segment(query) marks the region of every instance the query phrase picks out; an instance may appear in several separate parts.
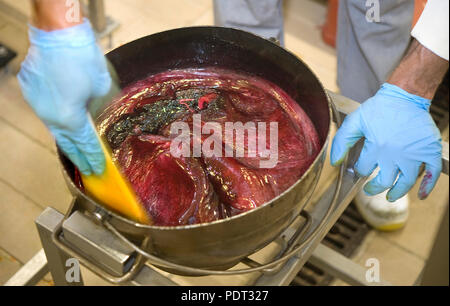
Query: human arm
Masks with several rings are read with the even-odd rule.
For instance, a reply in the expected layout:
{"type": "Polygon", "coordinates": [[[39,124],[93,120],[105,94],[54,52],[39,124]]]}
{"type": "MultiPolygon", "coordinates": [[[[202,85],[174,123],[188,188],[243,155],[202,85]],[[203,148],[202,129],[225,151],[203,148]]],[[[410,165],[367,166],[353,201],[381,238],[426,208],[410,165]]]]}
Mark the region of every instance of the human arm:
{"type": "Polygon", "coordinates": [[[79,1],[74,1],[68,6],[66,1],[54,0],[32,0],[32,11],[31,24],[36,27],[47,32],[66,28],[83,23],[81,7],[79,1]]]}
{"type": "Polygon", "coordinates": [[[445,74],[448,69],[448,60],[446,60],[437,55],[414,39],[409,49],[399,65],[394,71],[387,81],[389,83],[397,86],[412,94],[428,99],[432,99],[445,74]]]}

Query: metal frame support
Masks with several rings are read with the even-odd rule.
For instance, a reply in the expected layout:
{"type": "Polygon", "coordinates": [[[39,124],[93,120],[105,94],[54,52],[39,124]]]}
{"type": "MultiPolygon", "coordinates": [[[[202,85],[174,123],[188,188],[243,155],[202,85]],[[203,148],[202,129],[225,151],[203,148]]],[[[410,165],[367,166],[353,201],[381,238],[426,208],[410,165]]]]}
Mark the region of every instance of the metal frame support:
{"type": "Polygon", "coordinates": [[[52,240],[52,234],[63,219],[64,215],[57,211],[49,207],[44,210],[44,211],[35,221],[48,264],[48,268],[52,276],[55,285],[76,286],[82,286],[83,282],[80,271],[80,282],[68,282],[66,279],[66,261],[71,258],[56,247],[52,240]]]}
{"type": "MultiPolygon", "coordinates": [[[[353,171],[349,170],[344,175],[344,176],[338,201],[338,205],[332,213],[329,220],[320,233],[317,233],[316,237],[296,256],[287,261],[283,266],[281,270],[275,274],[271,275],[263,274],[256,280],[255,285],[262,286],[278,285],[281,286],[289,285],[304,265],[309,259],[322,240],[341,215],[356,194],[362,187],[367,178],[358,177],[353,171]]],[[[315,223],[322,219],[330,202],[336,182],[333,182],[328,188],[317,202],[306,208],[311,215],[313,220],[313,224],[311,228],[315,228],[315,223]]],[[[353,161],[350,157],[350,165],[352,165],[357,154],[353,154],[353,161]]],[[[356,150],[351,150],[359,152],[360,148],[356,150]]]]}
{"type": "Polygon", "coordinates": [[[89,0],[87,6],[85,9],[90,20],[96,33],[97,38],[100,39],[107,37],[108,39],[107,47],[111,49],[113,45],[112,36],[113,31],[117,29],[120,25],[117,21],[106,15],[105,10],[105,4],[104,0],[89,0]]]}
{"type": "Polygon", "coordinates": [[[104,0],[89,0],[88,7],[90,20],[96,32],[100,33],[104,31],[106,31],[105,30],[107,26],[107,17],[106,19],[104,0]]]}
{"type": "MultiPolygon", "coordinates": [[[[66,262],[70,257],[61,250],[56,247],[52,240],[52,235],[56,229],[59,223],[63,221],[64,215],[52,208],[48,207],[41,214],[35,222],[37,226],[43,248],[12,277],[5,284],[5,286],[29,286],[37,284],[49,271],[52,275],[55,285],[60,286],[80,286],[84,285],[80,270],[80,282],[71,283],[66,280],[66,273],[67,271],[66,262]]],[[[139,274],[133,279],[123,284],[138,286],[142,285],[175,286],[177,284],[148,266],[144,266],[139,274]]],[[[109,242],[105,239],[104,243],[109,242]]]]}
{"type": "Polygon", "coordinates": [[[359,286],[390,286],[391,284],[383,280],[379,280],[378,282],[368,282],[366,278],[367,269],[349,259],[341,254],[322,244],[319,244],[309,259],[309,262],[325,271],[338,279],[342,280],[350,285],[359,286]]]}
{"type": "Polygon", "coordinates": [[[49,271],[47,263],[47,259],[45,253],[42,248],[36,255],[24,265],[19,271],[15,273],[13,277],[8,280],[4,285],[7,286],[32,286],[37,284],[49,271]]]}

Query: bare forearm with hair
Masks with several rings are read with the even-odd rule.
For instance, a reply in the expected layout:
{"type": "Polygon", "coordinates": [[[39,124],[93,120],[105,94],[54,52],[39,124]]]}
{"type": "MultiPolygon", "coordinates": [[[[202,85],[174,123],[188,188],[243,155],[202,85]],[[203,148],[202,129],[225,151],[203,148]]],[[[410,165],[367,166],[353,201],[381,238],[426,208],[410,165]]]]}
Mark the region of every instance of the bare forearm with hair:
{"type": "Polygon", "coordinates": [[[445,74],[448,69],[449,65],[448,61],[438,56],[414,39],[411,44],[411,45],[403,59],[387,81],[389,83],[397,86],[412,94],[414,94],[428,99],[432,99],[445,74]]]}
{"type": "Polygon", "coordinates": [[[61,29],[73,26],[82,23],[82,17],[78,20],[72,20],[71,18],[67,18],[69,10],[77,9],[80,17],[82,16],[81,11],[81,7],[78,0],[71,2],[77,4],[74,6],[68,6],[66,0],[32,0],[32,6],[33,10],[32,15],[32,19],[31,21],[34,26],[45,31],[49,31],[61,29]]]}

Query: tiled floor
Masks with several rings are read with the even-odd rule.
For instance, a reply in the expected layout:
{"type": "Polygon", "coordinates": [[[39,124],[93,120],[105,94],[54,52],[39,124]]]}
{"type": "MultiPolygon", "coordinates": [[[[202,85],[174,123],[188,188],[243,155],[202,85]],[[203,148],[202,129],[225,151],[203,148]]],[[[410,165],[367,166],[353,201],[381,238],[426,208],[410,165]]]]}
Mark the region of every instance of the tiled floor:
{"type": "MultiPolygon", "coordinates": [[[[46,206],[52,206],[63,212],[67,209],[71,198],[62,179],[54,151],[52,139],[45,128],[22,99],[16,78],[12,75],[0,76],[0,149],[1,154],[0,165],[0,256],[0,284],[4,283],[11,276],[40,249],[40,244],[34,224],[34,220],[46,206]]],[[[443,210],[448,203],[448,177],[442,176],[435,192],[425,201],[418,201],[416,197],[417,185],[412,193],[411,218],[404,229],[394,233],[370,233],[354,260],[364,265],[367,258],[376,258],[380,261],[381,277],[395,284],[402,285],[413,284],[427,259],[443,210]]],[[[107,13],[121,23],[121,27],[115,32],[113,42],[114,47],[148,34],[172,28],[193,25],[213,25],[212,0],[106,0],[107,13]]],[[[336,54],[334,49],[324,44],[320,37],[320,25],[324,22],[326,13],[325,0],[285,0],[286,31],[286,47],[303,59],[318,76],[327,88],[337,91],[336,80],[336,54]]],[[[20,56],[11,64],[11,72],[17,72],[27,49],[26,25],[11,18],[11,14],[0,10],[0,41],[18,51],[20,56]]],[[[29,0],[0,0],[20,9],[22,18],[29,16],[29,0]]],[[[86,284],[105,284],[105,282],[86,272],[84,276],[86,284]]],[[[47,281],[40,283],[44,285],[52,284],[48,276],[47,281]]],[[[106,40],[101,44],[106,46],[106,40]]]]}

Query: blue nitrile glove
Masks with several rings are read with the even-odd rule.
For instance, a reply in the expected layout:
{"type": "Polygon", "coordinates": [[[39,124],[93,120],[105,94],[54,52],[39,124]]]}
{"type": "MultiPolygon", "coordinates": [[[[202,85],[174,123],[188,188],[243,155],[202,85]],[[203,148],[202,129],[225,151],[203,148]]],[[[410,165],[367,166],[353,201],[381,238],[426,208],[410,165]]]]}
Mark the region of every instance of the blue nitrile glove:
{"type": "Polygon", "coordinates": [[[61,149],[83,174],[102,174],[105,166],[105,161],[103,153],[95,133],[87,115],[87,103],[92,98],[106,95],[111,87],[111,78],[107,68],[106,60],[96,42],[95,35],[89,22],[86,18],[82,24],[64,29],[47,32],[29,25],[29,36],[31,45],[18,77],[22,92],[26,100],[49,129],[55,138],[57,143],[61,149]]]}
{"type": "Polygon", "coordinates": [[[365,137],[364,147],[354,168],[361,176],[369,176],[379,166],[379,174],[364,186],[364,191],[369,195],[374,195],[389,189],[386,199],[392,202],[404,196],[414,185],[420,170],[421,164],[425,163],[425,176],[421,184],[418,198],[425,199],[433,188],[441,172],[442,163],[441,158],[442,147],[440,133],[429,113],[430,100],[409,93],[394,85],[385,83],[377,93],[346,118],[334,139],[331,152],[331,164],[336,165],[340,164],[349,150],[360,138],[365,137]]]}

